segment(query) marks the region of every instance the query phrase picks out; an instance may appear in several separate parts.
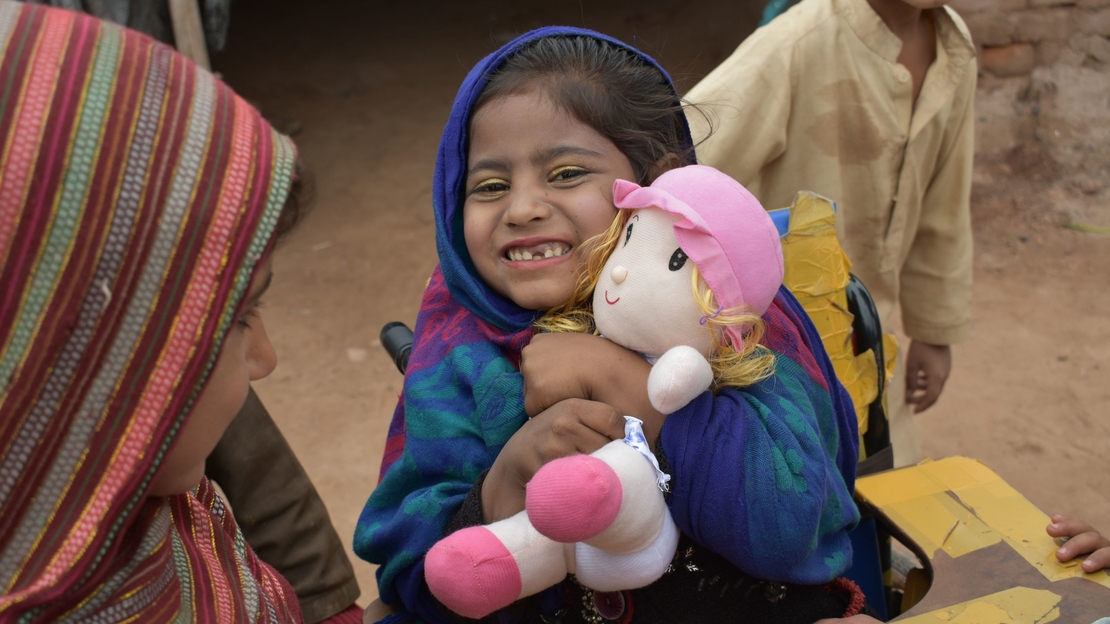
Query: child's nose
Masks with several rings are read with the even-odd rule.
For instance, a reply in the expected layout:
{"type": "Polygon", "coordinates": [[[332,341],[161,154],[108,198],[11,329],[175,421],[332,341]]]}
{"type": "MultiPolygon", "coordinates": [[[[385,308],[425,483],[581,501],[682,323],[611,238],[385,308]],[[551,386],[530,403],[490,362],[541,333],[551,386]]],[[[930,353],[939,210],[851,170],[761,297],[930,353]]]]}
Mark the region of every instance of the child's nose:
{"type": "Polygon", "coordinates": [[[628,270],[620,264],[612,268],[611,275],[612,279],[614,283],[619,284],[623,283],[626,279],[628,275],[628,270]]]}
{"type": "Polygon", "coordinates": [[[542,220],[551,216],[553,209],[545,196],[540,192],[527,189],[519,189],[513,198],[506,217],[510,223],[516,225],[522,225],[534,220],[542,220]]]}
{"type": "Polygon", "coordinates": [[[250,377],[250,381],[257,381],[270,375],[277,366],[277,353],[267,334],[261,316],[253,320],[250,331],[247,357],[250,377]]]}

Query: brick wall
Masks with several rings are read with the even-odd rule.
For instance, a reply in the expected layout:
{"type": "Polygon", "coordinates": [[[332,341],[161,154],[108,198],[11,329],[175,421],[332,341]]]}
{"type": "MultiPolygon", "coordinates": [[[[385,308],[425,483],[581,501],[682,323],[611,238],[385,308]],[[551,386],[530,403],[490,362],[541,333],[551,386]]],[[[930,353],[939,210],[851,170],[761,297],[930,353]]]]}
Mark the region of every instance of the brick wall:
{"type": "MultiPolygon", "coordinates": [[[[950,5],[965,19],[978,50],[980,62],[979,88],[976,99],[976,154],[986,161],[1035,152],[1056,163],[1054,180],[1081,190],[1084,194],[1110,200],[1110,0],[950,0],[950,5]]],[[[1110,211],[1110,204],[1103,204],[1102,212],[1110,211]]]]}
{"type": "Polygon", "coordinates": [[[1070,66],[1106,70],[1110,65],[1110,0],[952,0],[949,5],[965,19],[980,53],[981,69],[999,77],[1030,75],[1036,67],[1046,67],[1059,63],[1070,66]]]}

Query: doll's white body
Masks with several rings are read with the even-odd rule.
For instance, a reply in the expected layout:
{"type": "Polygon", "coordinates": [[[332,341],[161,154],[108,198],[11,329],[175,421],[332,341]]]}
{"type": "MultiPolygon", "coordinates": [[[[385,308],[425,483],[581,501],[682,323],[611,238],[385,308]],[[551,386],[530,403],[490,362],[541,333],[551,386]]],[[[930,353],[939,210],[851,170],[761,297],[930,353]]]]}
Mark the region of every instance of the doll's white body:
{"type": "MultiPolygon", "coordinates": [[[[661,487],[665,482],[637,424],[630,426],[626,440],[613,441],[592,454],[562,458],[546,464],[527,485],[526,511],[489,525],[465,528],[438,542],[426,556],[426,577],[433,594],[451,610],[469,617],[481,617],[553,585],[572,572],[584,586],[603,592],[646,586],[661,576],[672,559],[679,535],[665,503],[661,487]]],[[[648,396],[658,411],[670,414],[710,388],[714,375],[706,358],[714,344],[692,292],[692,263],[686,261],[673,229],[678,215],[651,208],[635,211],[603,270],[594,297],[594,313],[598,329],[605,337],[654,361],[648,384],[648,396]]]]}

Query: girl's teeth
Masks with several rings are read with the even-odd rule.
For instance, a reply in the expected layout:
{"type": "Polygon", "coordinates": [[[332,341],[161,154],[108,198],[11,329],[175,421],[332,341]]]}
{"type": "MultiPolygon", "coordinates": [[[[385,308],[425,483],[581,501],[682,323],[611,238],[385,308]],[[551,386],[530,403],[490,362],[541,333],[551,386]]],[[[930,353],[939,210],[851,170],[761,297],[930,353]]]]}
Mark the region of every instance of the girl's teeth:
{"type": "Polygon", "coordinates": [[[549,247],[541,251],[532,252],[525,250],[510,250],[507,255],[511,261],[526,261],[546,259],[556,257],[560,257],[567,254],[569,250],[565,247],[560,246],[556,247],[549,247]]]}

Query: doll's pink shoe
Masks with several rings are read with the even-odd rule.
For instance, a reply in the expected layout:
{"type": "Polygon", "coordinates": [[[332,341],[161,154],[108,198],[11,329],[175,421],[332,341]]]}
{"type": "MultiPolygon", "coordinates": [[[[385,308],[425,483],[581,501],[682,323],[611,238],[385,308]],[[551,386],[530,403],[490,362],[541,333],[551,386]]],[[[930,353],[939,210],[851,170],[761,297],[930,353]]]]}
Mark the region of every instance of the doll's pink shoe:
{"type": "Polygon", "coordinates": [[[431,592],[449,609],[468,618],[481,618],[509,605],[520,596],[522,589],[521,573],[513,557],[499,539],[485,527],[477,526],[458,531],[436,543],[425,557],[425,575],[431,592]]]}
{"type": "Polygon", "coordinates": [[[620,510],[622,499],[622,485],[617,475],[607,463],[588,455],[575,455],[554,460],[543,466],[533,477],[526,487],[526,508],[530,521],[539,533],[557,542],[570,543],[587,540],[599,534],[612,524],[620,510]]]}

